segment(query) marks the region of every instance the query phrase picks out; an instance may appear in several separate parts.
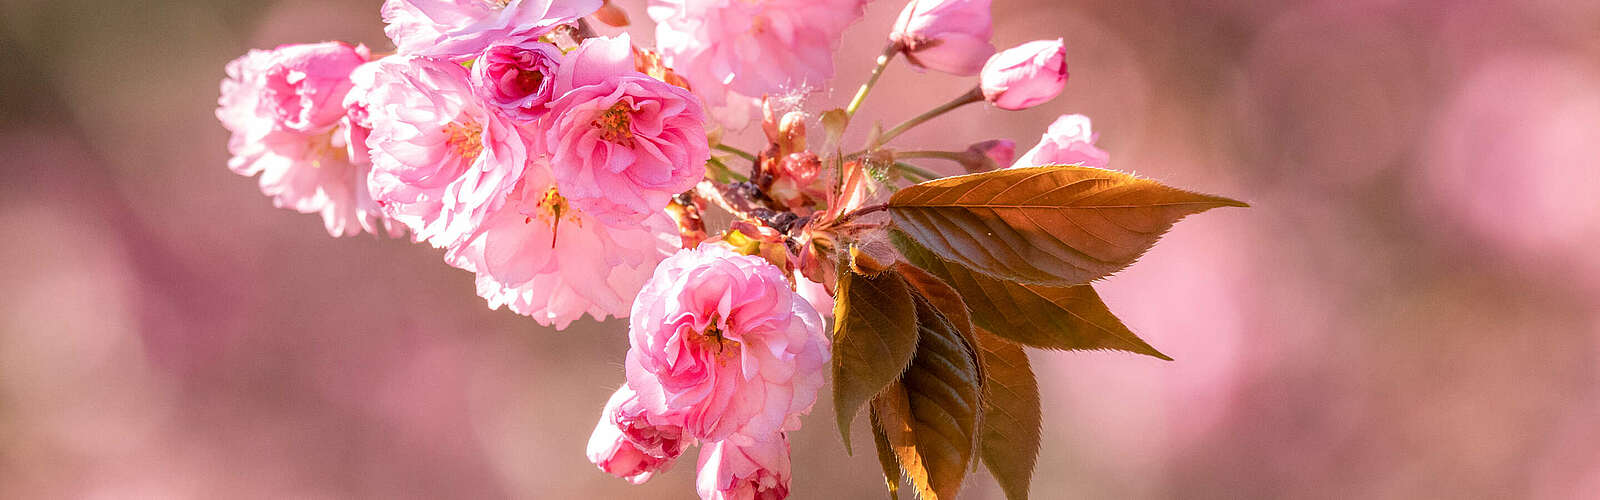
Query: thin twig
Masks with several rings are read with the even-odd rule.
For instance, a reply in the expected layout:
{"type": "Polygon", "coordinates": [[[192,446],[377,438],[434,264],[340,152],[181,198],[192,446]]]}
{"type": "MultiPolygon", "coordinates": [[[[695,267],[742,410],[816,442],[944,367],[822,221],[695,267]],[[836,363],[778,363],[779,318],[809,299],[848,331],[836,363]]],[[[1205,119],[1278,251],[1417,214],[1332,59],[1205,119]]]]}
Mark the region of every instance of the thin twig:
{"type": "Polygon", "coordinates": [[[858,209],[842,215],[827,225],[830,227],[836,227],[844,225],[857,218],[870,214],[886,210],[889,208],[887,204],[877,204],[858,209]]]}
{"type": "Polygon", "coordinates": [[[894,158],[913,159],[941,159],[958,162],[963,162],[966,158],[967,154],[963,152],[920,150],[912,150],[910,151],[895,151],[894,158]]]}
{"type": "Polygon", "coordinates": [[[976,87],[958,97],[929,111],[908,120],[892,128],[879,137],[868,149],[870,150],[887,143],[899,135],[921,124],[952,110],[971,103],[982,101],[984,97],[980,89],[976,87]]]}
{"type": "Polygon", "coordinates": [[[845,109],[846,117],[852,117],[863,103],[867,95],[875,85],[890,62],[904,47],[898,42],[890,42],[875,61],[875,66],[866,82],[860,87],[850,103],[845,109]]]}

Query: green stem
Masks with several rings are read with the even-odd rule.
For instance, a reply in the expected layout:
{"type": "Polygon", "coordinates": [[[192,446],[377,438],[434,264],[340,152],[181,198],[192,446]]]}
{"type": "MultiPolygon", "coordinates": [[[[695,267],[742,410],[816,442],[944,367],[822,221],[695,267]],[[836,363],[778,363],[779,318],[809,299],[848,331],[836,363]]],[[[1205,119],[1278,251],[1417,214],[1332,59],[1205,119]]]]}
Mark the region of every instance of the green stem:
{"type": "Polygon", "coordinates": [[[876,60],[876,64],[867,81],[860,87],[852,100],[845,109],[846,117],[852,117],[863,103],[867,95],[876,84],[887,66],[903,48],[898,42],[890,42],[876,60]]]}
{"type": "Polygon", "coordinates": [[[721,151],[733,154],[749,161],[756,161],[756,156],[738,148],[724,144],[718,143],[714,148],[721,151]]]}
{"type": "Polygon", "coordinates": [[[728,182],[728,178],[738,182],[744,182],[749,181],[747,177],[734,171],[720,160],[714,157],[710,157],[707,163],[718,171],[721,175],[718,182],[728,182]]]}
{"type": "Polygon", "coordinates": [[[974,87],[973,89],[948,102],[910,119],[894,127],[878,138],[869,150],[887,143],[899,135],[921,124],[950,111],[970,103],[979,102],[985,98],[979,88],[974,87]]]}
{"type": "Polygon", "coordinates": [[[966,153],[962,152],[940,151],[915,150],[911,151],[897,151],[893,154],[896,158],[915,159],[923,158],[942,159],[960,163],[966,159],[966,153]]]}
{"type": "Polygon", "coordinates": [[[905,173],[911,174],[921,178],[922,181],[926,181],[941,178],[942,176],[916,166],[906,163],[898,161],[894,163],[894,167],[905,173]]]}

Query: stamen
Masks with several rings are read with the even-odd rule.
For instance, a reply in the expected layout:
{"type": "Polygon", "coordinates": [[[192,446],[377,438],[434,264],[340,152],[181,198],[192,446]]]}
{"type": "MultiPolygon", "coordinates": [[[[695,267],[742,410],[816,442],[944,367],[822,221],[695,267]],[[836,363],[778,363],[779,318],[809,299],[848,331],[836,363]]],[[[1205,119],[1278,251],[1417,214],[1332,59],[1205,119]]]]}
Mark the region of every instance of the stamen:
{"type": "Polygon", "coordinates": [[[714,316],[703,334],[691,340],[709,349],[714,346],[716,356],[720,362],[725,362],[738,356],[742,347],[740,342],[725,337],[718,325],[718,319],[714,316]]]}
{"type": "Polygon", "coordinates": [[[444,127],[444,132],[448,135],[446,143],[459,158],[470,159],[476,158],[482,151],[483,147],[482,140],[482,126],[463,124],[459,122],[452,122],[444,127]]]}
{"type": "MultiPolygon", "coordinates": [[[[563,219],[568,219],[581,227],[580,212],[572,208],[566,199],[560,195],[556,187],[552,186],[541,196],[536,205],[540,209],[537,214],[538,219],[551,224],[552,232],[551,248],[555,248],[560,224],[563,219]]],[[[524,224],[533,222],[533,217],[525,217],[524,224]]]]}
{"type": "Polygon", "coordinates": [[[633,110],[630,104],[625,101],[618,101],[592,122],[593,126],[601,130],[601,136],[603,140],[631,148],[634,135],[631,129],[631,114],[633,110]]]}

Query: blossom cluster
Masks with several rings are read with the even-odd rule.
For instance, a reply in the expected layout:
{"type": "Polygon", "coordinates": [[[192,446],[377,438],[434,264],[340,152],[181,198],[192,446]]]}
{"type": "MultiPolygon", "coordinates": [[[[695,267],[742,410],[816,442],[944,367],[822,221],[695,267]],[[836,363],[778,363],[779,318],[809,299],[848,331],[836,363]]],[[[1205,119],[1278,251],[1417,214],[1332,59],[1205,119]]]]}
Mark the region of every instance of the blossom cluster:
{"type": "MultiPolygon", "coordinates": [[[[277,206],[320,215],[330,235],[405,235],[443,250],[445,263],[476,274],[476,292],[487,301],[561,330],[582,316],[628,318],[626,381],[607,402],[587,449],[590,460],[605,471],[639,484],[672,465],[691,445],[700,444],[698,490],[703,498],[784,498],[790,486],[789,436],[816,402],[832,350],[824,325],[832,310],[837,242],[866,228],[846,224],[876,193],[863,166],[895,153],[872,143],[866,156],[847,158],[812,151],[806,127],[822,120],[775,95],[805,95],[833,77],[833,54],[844,30],[862,16],[867,0],[649,0],[648,16],[656,23],[654,48],[639,45],[627,35],[599,36],[586,21],[627,19],[618,7],[601,0],[386,0],[380,11],[395,52],[375,55],[367,46],[328,41],[252,51],[228,64],[216,116],[231,133],[229,167],[241,175],[260,175],[260,188],[277,206]],[[754,155],[717,142],[718,136],[759,122],[769,144],[754,155]],[[727,231],[708,234],[701,213],[715,205],[736,219],[727,231]],[[737,174],[713,152],[732,151],[752,163],[749,176],[737,174]]],[[[1001,109],[1031,108],[1060,94],[1068,76],[1062,40],[1041,40],[999,52],[991,42],[990,0],[910,0],[893,26],[886,55],[904,54],[913,67],[980,78],[964,102],[986,101],[1001,109]]],[[[1050,164],[1106,165],[1086,117],[1067,114],[1052,125],[1036,147],[1017,158],[1011,140],[986,141],[937,157],[959,161],[968,171],[1050,164]]]]}

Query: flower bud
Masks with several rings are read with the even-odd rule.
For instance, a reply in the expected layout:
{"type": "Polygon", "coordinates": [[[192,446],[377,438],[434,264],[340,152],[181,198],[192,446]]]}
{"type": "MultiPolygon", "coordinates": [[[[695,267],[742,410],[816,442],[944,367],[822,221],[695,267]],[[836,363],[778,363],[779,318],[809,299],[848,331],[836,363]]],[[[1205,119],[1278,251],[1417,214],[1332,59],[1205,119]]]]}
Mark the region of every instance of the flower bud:
{"type": "Polygon", "coordinates": [[[1026,109],[1050,100],[1061,92],[1068,78],[1063,39],[1028,42],[996,54],[983,66],[980,79],[980,86],[986,100],[1003,109],[1014,110],[1026,109]]]}
{"type": "Polygon", "coordinates": [[[472,82],[475,93],[503,115],[515,121],[524,122],[536,119],[546,111],[545,104],[554,98],[554,75],[563,58],[562,51],[553,45],[535,40],[518,43],[500,43],[490,46],[474,62],[472,68],[472,82]]]}
{"type": "Polygon", "coordinates": [[[781,433],[763,440],[743,439],[738,441],[751,441],[747,445],[732,439],[708,444],[701,449],[698,466],[697,489],[703,500],[746,500],[787,498],[791,475],[790,448],[787,437],[781,433]]]}
{"type": "Polygon", "coordinates": [[[689,444],[680,427],[668,425],[652,425],[648,414],[637,403],[637,395],[625,384],[612,395],[605,408],[587,446],[587,457],[601,470],[640,485],[658,472],[665,471],[689,444]]]}
{"type": "Polygon", "coordinates": [[[989,0],[911,0],[902,11],[890,36],[891,41],[901,43],[908,60],[915,66],[962,76],[977,74],[984,62],[997,51],[990,41],[992,26],[989,0]]]}
{"type": "Polygon", "coordinates": [[[620,430],[625,438],[640,451],[648,456],[668,460],[676,459],[693,441],[680,427],[666,422],[660,417],[650,414],[638,400],[638,394],[625,384],[617,390],[608,402],[605,414],[610,415],[612,424],[620,430]]]}
{"type": "Polygon", "coordinates": [[[806,142],[805,113],[798,111],[791,111],[783,116],[778,128],[779,133],[776,142],[784,153],[793,153],[806,150],[807,146],[806,142]]]}
{"type": "Polygon", "coordinates": [[[656,473],[664,471],[670,464],[671,460],[651,456],[643,452],[624,436],[621,430],[603,418],[592,435],[586,449],[589,460],[604,472],[623,478],[634,484],[642,484],[656,473]]]}
{"type": "Polygon", "coordinates": [[[1007,139],[999,139],[980,142],[970,146],[963,155],[962,166],[970,173],[985,172],[1007,167],[1011,165],[1015,156],[1015,142],[1007,139]]]}
{"type": "Polygon", "coordinates": [[[769,96],[762,100],[762,129],[769,143],[778,146],[773,156],[781,157],[807,149],[805,121],[808,117],[792,100],[776,99],[769,96]]]}
{"type": "Polygon", "coordinates": [[[1016,161],[1014,167],[1024,167],[1048,165],[1080,165],[1101,168],[1107,167],[1109,160],[1109,153],[1093,145],[1098,136],[1092,132],[1090,119],[1083,115],[1074,114],[1061,116],[1050,125],[1038,144],[1016,161]]]}

